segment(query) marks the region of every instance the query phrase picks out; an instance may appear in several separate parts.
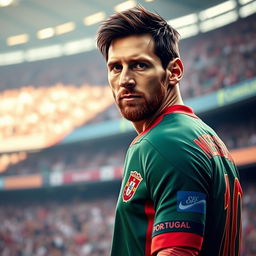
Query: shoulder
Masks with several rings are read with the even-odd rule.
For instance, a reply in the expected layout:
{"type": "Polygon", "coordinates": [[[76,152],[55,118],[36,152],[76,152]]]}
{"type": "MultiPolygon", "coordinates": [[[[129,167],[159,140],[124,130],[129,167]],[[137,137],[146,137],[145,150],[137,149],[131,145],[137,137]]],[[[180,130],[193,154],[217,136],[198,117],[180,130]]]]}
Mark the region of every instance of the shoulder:
{"type": "Polygon", "coordinates": [[[205,133],[213,132],[205,123],[198,119],[182,114],[174,114],[165,116],[165,119],[139,139],[137,141],[134,145],[134,149],[140,156],[141,161],[148,161],[152,160],[152,162],[158,163],[160,159],[167,164],[169,164],[177,169],[192,169],[193,166],[204,166],[205,171],[206,170],[211,168],[211,164],[207,156],[201,150],[195,142],[198,137],[205,133]]]}
{"type": "Polygon", "coordinates": [[[194,139],[202,132],[199,130],[205,129],[205,124],[200,120],[184,114],[175,113],[175,114],[168,115],[164,118],[162,122],[161,122],[151,130],[142,138],[141,142],[142,146],[146,141],[154,146],[159,150],[166,150],[170,149],[175,150],[181,149],[185,147],[190,147],[194,139]]]}

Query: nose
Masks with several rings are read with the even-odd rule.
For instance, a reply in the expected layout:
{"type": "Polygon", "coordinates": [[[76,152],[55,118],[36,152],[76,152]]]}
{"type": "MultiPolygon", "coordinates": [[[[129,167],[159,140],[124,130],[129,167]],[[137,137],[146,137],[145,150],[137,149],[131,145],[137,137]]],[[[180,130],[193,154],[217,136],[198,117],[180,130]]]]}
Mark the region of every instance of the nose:
{"type": "Polygon", "coordinates": [[[120,72],[119,82],[119,86],[121,87],[130,88],[130,89],[135,87],[135,82],[134,78],[131,73],[131,69],[130,71],[129,68],[123,68],[121,74],[120,72]]]}

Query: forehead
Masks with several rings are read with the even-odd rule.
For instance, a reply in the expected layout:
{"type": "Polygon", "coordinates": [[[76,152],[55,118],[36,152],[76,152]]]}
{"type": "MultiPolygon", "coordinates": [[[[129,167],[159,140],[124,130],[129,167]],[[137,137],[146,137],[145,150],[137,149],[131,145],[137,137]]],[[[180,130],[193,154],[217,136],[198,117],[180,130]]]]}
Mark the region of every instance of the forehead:
{"type": "Polygon", "coordinates": [[[149,58],[157,58],[157,57],[154,52],[154,41],[150,35],[144,34],[146,35],[134,35],[122,38],[115,39],[111,44],[109,48],[108,55],[108,61],[112,61],[114,59],[124,59],[132,57],[138,57],[143,56],[143,57],[147,56],[149,58]]]}

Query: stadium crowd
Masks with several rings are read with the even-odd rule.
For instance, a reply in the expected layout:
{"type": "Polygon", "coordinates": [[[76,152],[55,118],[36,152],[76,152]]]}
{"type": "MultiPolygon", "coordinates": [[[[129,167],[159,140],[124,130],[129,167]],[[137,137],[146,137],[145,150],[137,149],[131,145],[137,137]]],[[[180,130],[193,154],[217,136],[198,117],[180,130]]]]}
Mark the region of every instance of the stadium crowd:
{"type": "Polygon", "coordinates": [[[17,163],[13,165],[11,157],[14,154],[9,154],[10,158],[8,162],[7,158],[8,154],[2,154],[3,159],[2,162],[0,156],[0,170],[1,176],[5,176],[33,174],[38,173],[42,174],[51,172],[56,171],[66,172],[74,170],[84,170],[82,171],[98,169],[104,166],[121,166],[123,163],[125,152],[125,147],[120,144],[115,145],[112,143],[107,146],[102,147],[99,143],[95,145],[81,144],[77,144],[59,147],[55,149],[43,150],[45,151],[26,154],[26,156],[17,163]],[[1,162],[2,164],[2,170],[1,167],[1,162]]]}
{"type": "Polygon", "coordinates": [[[0,140],[4,140],[13,137],[17,137],[35,135],[45,135],[49,136],[54,134],[58,137],[85,123],[99,113],[105,110],[106,107],[113,103],[112,95],[107,87],[93,86],[84,85],[79,87],[70,85],[56,84],[55,86],[49,87],[43,87],[35,88],[31,86],[27,87],[23,87],[13,90],[5,90],[0,95],[0,140]]]}
{"type": "MultiPolygon", "coordinates": [[[[114,102],[106,85],[107,81],[106,68],[103,58],[95,51],[87,53],[31,63],[26,63],[1,67],[0,72],[1,79],[0,84],[0,140],[30,135],[44,136],[55,135],[59,137],[80,125],[85,124],[99,113],[104,112],[94,120],[99,122],[117,116],[115,112],[111,115],[103,110],[114,102]]],[[[244,19],[241,19],[235,23],[214,31],[181,41],[181,53],[185,68],[185,76],[181,83],[181,88],[184,99],[191,98],[231,86],[248,79],[256,77],[256,22],[255,15],[244,19]]]]}
{"type": "MultiPolygon", "coordinates": [[[[182,58],[185,63],[185,79],[183,87],[185,91],[192,91],[186,96],[200,95],[217,89],[221,87],[227,87],[249,78],[255,77],[255,49],[256,47],[255,38],[256,23],[255,14],[245,19],[240,20],[235,23],[214,31],[181,41],[181,50],[182,58]]],[[[74,84],[78,86],[85,84],[95,84],[106,85],[107,81],[105,64],[103,60],[95,50],[87,53],[54,59],[31,63],[18,64],[13,66],[1,67],[0,73],[2,78],[0,82],[0,87],[1,91],[13,88],[18,88],[32,85],[36,87],[41,86],[48,87],[58,83],[69,84],[74,84]]]]}
{"type": "MultiPolygon", "coordinates": [[[[39,203],[3,204],[0,205],[0,254],[3,256],[107,256],[110,248],[116,199],[114,196],[110,198],[100,199],[92,201],[77,199],[66,202],[54,201],[49,199],[48,201],[39,203]]],[[[243,210],[243,228],[242,249],[241,256],[256,256],[256,192],[255,185],[251,184],[246,184],[244,191],[243,210]]]]}
{"type": "MultiPolygon", "coordinates": [[[[0,176],[23,175],[35,173],[47,173],[55,171],[67,172],[73,170],[89,170],[98,169],[103,166],[111,166],[115,167],[120,166],[123,164],[125,153],[129,144],[134,138],[135,134],[127,135],[127,138],[121,140],[112,138],[111,142],[106,143],[103,148],[100,143],[90,144],[86,143],[88,142],[64,145],[44,150],[40,152],[29,152],[8,153],[0,155],[0,176]]],[[[222,123],[216,130],[229,149],[246,148],[244,147],[256,146],[256,125],[254,117],[251,117],[251,119],[244,123],[239,121],[235,124],[229,123],[224,124],[222,123]]]]}
{"type": "MultiPolygon", "coordinates": [[[[106,86],[107,82],[105,63],[96,51],[83,54],[36,62],[1,67],[0,72],[1,79],[0,84],[0,139],[35,134],[55,134],[59,136],[76,127],[89,121],[113,102],[109,90],[106,86]]],[[[238,21],[221,29],[181,41],[181,53],[184,57],[185,75],[181,83],[181,88],[184,99],[190,98],[212,92],[221,88],[226,88],[248,79],[256,77],[256,22],[255,15],[238,21]]],[[[114,117],[104,112],[96,119],[98,122],[114,117]]]]}
{"type": "Polygon", "coordinates": [[[3,256],[106,256],[109,249],[111,239],[114,215],[115,203],[114,197],[98,200],[90,202],[84,201],[80,199],[74,199],[68,202],[49,201],[42,203],[15,204],[0,205],[0,216],[1,220],[0,227],[0,255],[3,256]]]}
{"type": "MultiPolygon", "coordinates": [[[[256,16],[255,14],[243,19],[240,19],[234,23],[216,30],[200,34],[194,37],[181,40],[180,47],[181,56],[185,67],[185,75],[183,79],[181,87],[185,98],[189,98],[211,92],[221,88],[229,87],[242,81],[256,76],[256,42],[256,16]]],[[[0,84],[0,91],[28,86],[41,87],[50,87],[59,83],[80,86],[85,84],[105,86],[108,82],[105,62],[97,50],[76,55],[58,58],[29,63],[25,63],[1,67],[0,72],[1,79],[0,84]]]]}
{"type": "Polygon", "coordinates": [[[255,195],[256,195],[255,181],[251,181],[251,183],[244,184],[243,189],[243,212],[242,219],[243,231],[242,248],[242,252],[241,256],[255,256],[256,254],[256,199],[255,195]]]}
{"type": "Polygon", "coordinates": [[[229,25],[223,28],[219,29],[213,31],[181,42],[181,53],[183,57],[185,69],[184,77],[181,83],[181,88],[184,98],[190,98],[212,92],[222,88],[226,88],[237,84],[241,82],[252,78],[256,76],[256,22],[255,15],[253,15],[245,19],[240,20],[234,24],[229,25]]]}
{"type": "MultiPolygon", "coordinates": [[[[31,63],[21,64],[0,68],[0,138],[2,142],[8,138],[31,135],[40,133],[51,134],[56,130],[56,136],[67,132],[78,126],[88,122],[95,123],[120,117],[113,105],[106,111],[102,111],[111,104],[109,89],[105,87],[107,80],[105,64],[101,57],[94,52],[31,63]],[[96,84],[101,86],[87,86],[96,84]]],[[[47,201],[43,203],[13,204],[0,204],[0,256],[106,256],[109,248],[112,231],[114,209],[116,200],[111,198],[92,201],[74,200],[70,202],[47,201]]],[[[256,16],[252,15],[224,28],[181,41],[181,52],[184,57],[185,77],[181,84],[181,89],[185,99],[209,93],[219,89],[229,87],[256,76],[256,16]]],[[[65,172],[79,169],[88,170],[105,166],[118,166],[122,164],[126,149],[123,144],[111,143],[111,156],[108,147],[93,147],[83,143],[54,148],[40,152],[27,153],[23,152],[0,154],[0,169],[1,177],[7,175],[21,175],[33,173],[41,173],[59,170],[65,172]]],[[[256,190],[254,184],[245,185],[243,207],[243,244],[241,256],[256,256],[256,190]]],[[[255,118],[252,114],[248,122],[227,123],[215,128],[220,136],[230,149],[245,147],[256,145],[256,127],[255,118]]]]}

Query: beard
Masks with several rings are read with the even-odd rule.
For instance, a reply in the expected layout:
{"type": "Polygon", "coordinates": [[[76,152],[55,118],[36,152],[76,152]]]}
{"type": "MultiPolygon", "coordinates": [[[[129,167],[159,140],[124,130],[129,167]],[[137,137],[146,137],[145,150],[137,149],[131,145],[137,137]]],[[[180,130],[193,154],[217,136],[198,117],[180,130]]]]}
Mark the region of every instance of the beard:
{"type": "Polygon", "coordinates": [[[144,96],[143,99],[138,102],[132,103],[124,103],[120,100],[117,104],[121,113],[123,117],[130,121],[135,122],[141,121],[149,118],[153,116],[157,111],[160,107],[162,103],[164,98],[164,94],[161,92],[156,95],[152,96],[150,97],[152,98],[146,99],[144,96]]]}

